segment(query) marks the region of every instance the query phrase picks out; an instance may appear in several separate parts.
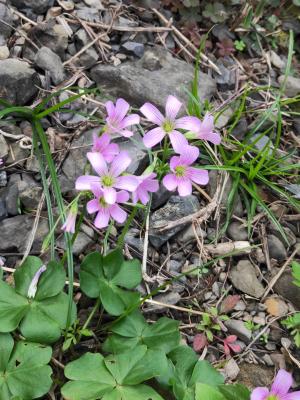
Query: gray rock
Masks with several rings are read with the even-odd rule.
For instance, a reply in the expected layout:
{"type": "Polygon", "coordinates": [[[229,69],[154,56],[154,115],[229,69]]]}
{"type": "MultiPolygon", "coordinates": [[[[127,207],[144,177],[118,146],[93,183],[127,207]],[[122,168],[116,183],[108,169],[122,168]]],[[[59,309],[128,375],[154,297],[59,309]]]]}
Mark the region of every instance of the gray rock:
{"type": "Polygon", "coordinates": [[[0,136],[0,159],[6,160],[5,159],[7,158],[9,150],[8,146],[4,137],[1,133],[0,136]]]}
{"type": "Polygon", "coordinates": [[[229,274],[229,278],[230,278],[234,287],[242,292],[257,298],[260,298],[264,292],[264,288],[257,278],[255,269],[252,265],[249,260],[240,260],[237,265],[232,268],[229,274]]]}
{"type": "Polygon", "coordinates": [[[79,65],[87,69],[88,69],[94,66],[97,62],[99,58],[97,51],[94,48],[90,47],[84,53],[80,55],[78,59],[79,65]]]}
{"type": "Polygon", "coordinates": [[[9,58],[10,52],[7,46],[5,45],[1,46],[0,47],[0,60],[4,60],[9,58]]]}
{"type": "Polygon", "coordinates": [[[166,203],[172,195],[172,192],[168,191],[162,184],[157,192],[153,193],[152,198],[151,209],[154,210],[160,207],[166,203]]]}
{"type": "Polygon", "coordinates": [[[239,222],[233,221],[235,222],[230,223],[227,229],[228,236],[233,240],[238,241],[243,241],[248,239],[248,235],[247,230],[244,225],[243,225],[239,222]]]}
{"type": "Polygon", "coordinates": [[[28,63],[14,59],[8,59],[6,60],[0,60],[0,97],[1,97],[14,104],[20,105],[24,105],[34,98],[38,91],[37,85],[40,85],[39,75],[31,68],[28,63]]]}
{"type": "Polygon", "coordinates": [[[20,181],[17,185],[18,185],[19,197],[20,201],[25,208],[29,210],[33,210],[37,209],[38,206],[40,201],[43,190],[39,185],[35,184],[28,184],[28,183],[24,181],[20,181]]]}
{"type": "MultiPolygon", "coordinates": [[[[90,245],[94,242],[93,238],[92,238],[85,233],[83,232],[79,232],[76,238],[72,248],[74,256],[78,256],[84,252],[88,247],[90,245]]],[[[65,250],[66,246],[65,241],[63,236],[61,236],[57,241],[57,246],[65,250]]]]}
{"type": "Polygon", "coordinates": [[[171,272],[181,272],[182,262],[172,259],[168,262],[168,267],[171,272]]]}
{"type": "Polygon", "coordinates": [[[4,45],[5,43],[5,39],[6,39],[10,36],[12,29],[9,25],[13,25],[13,16],[11,12],[8,7],[4,4],[0,2],[0,45],[4,45]],[[7,22],[6,23],[6,24],[2,22],[1,21],[7,22]]]}
{"type": "Polygon", "coordinates": [[[272,65],[281,70],[285,68],[286,64],[286,63],[283,59],[283,57],[278,55],[275,51],[271,50],[268,52],[269,58],[270,56],[270,60],[272,64],[272,65]]]}
{"type": "Polygon", "coordinates": [[[134,42],[128,41],[124,43],[121,45],[122,49],[126,51],[126,53],[131,54],[129,55],[134,55],[140,58],[143,56],[145,51],[144,44],[138,42],[134,42]]]}
{"type": "Polygon", "coordinates": [[[6,202],[4,197],[4,193],[3,189],[1,190],[0,191],[0,221],[4,220],[3,219],[7,218],[8,214],[6,206],[6,202]]]}
{"type": "MultiPolygon", "coordinates": [[[[32,28],[29,35],[30,39],[34,42],[39,44],[39,47],[45,46],[51,49],[55,53],[63,60],[65,59],[65,52],[68,46],[68,35],[62,25],[56,23],[54,18],[44,23],[41,23],[32,28]]],[[[30,59],[34,59],[34,55],[29,55],[30,59]]],[[[30,49],[30,44],[28,48],[27,46],[26,49],[30,49]]],[[[34,52],[35,55],[35,49],[34,52]]]]}
{"type": "Polygon", "coordinates": [[[19,199],[18,182],[17,182],[10,180],[9,185],[8,183],[7,189],[5,195],[6,208],[9,216],[15,216],[19,214],[19,199]]]}
{"type": "Polygon", "coordinates": [[[249,343],[252,335],[250,330],[249,330],[245,327],[244,322],[240,320],[231,319],[227,321],[226,320],[225,325],[230,333],[237,336],[240,339],[246,343],[249,343]]]}
{"type": "MultiPolygon", "coordinates": [[[[285,87],[284,93],[285,93],[287,97],[293,97],[297,96],[300,92],[300,78],[296,78],[291,76],[288,76],[285,87]]],[[[280,77],[279,75],[278,81],[280,85],[284,83],[285,77],[286,76],[282,75],[280,77]]]]}
{"type": "MultiPolygon", "coordinates": [[[[182,244],[190,242],[192,240],[196,241],[196,238],[194,230],[192,226],[190,225],[181,232],[178,234],[178,238],[177,238],[179,243],[182,244]]],[[[200,226],[197,225],[195,231],[196,229],[196,235],[201,239],[199,240],[206,238],[207,235],[205,231],[202,230],[200,226]]]]}
{"type": "Polygon", "coordinates": [[[75,181],[79,176],[84,174],[84,170],[87,163],[86,154],[90,149],[93,142],[92,136],[94,131],[92,130],[86,132],[80,137],[73,142],[73,149],[71,149],[62,167],[63,175],[59,177],[62,190],[63,194],[67,192],[74,189],[75,185],[75,181]]]}
{"type": "Polygon", "coordinates": [[[115,141],[119,146],[120,150],[127,151],[132,161],[127,170],[126,171],[131,174],[139,175],[143,173],[146,168],[149,164],[149,159],[148,154],[144,146],[140,137],[137,137],[135,141],[129,140],[122,138],[121,141],[115,139],[115,141]]]}
{"type": "MultiPolygon", "coordinates": [[[[218,182],[220,175],[217,170],[211,170],[213,171],[209,171],[209,178],[208,191],[210,196],[213,197],[217,189],[218,182]]],[[[230,176],[224,188],[223,195],[221,201],[221,206],[228,208],[228,199],[230,192],[232,188],[232,180],[230,176]]],[[[237,193],[236,195],[233,207],[233,211],[234,215],[241,217],[242,217],[244,213],[244,209],[239,195],[237,193]]]]}
{"type": "Polygon", "coordinates": [[[287,256],[287,251],[284,246],[280,239],[274,235],[267,235],[268,248],[269,250],[270,257],[280,262],[286,260],[287,256]]]}
{"type": "MultiPolygon", "coordinates": [[[[28,239],[32,233],[32,229],[34,222],[34,217],[27,215],[19,215],[14,217],[5,219],[0,222],[1,241],[0,242],[0,252],[24,252],[26,248],[28,239]]],[[[45,237],[48,233],[48,222],[44,219],[40,219],[33,244],[32,251],[40,251],[42,243],[45,237]]]]}
{"type": "Polygon", "coordinates": [[[44,46],[44,47],[40,48],[37,53],[35,58],[35,62],[37,66],[46,71],[49,71],[51,79],[56,86],[63,81],[65,77],[63,64],[59,56],[50,49],[44,46]]]}
{"type": "Polygon", "coordinates": [[[90,22],[101,22],[101,14],[100,14],[98,9],[89,7],[83,7],[76,11],[75,12],[76,16],[80,19],[90,22]]]}
{"type": "Polygon", "coordinates": [[[125,236],[125,243],[132,247],[141,253],[143,253],[144,243],[143,239],[141,237],[140,233],[141,233],[139,229],[131,228],[131,230],[130,228],[125,236]]]}
{"type": "Polygon", "coordinates": [[[160,228],[164,227],[167,223],[176,221],[180,219],[185,216],[192,214],[199,210],[200,206],[198,199],[193,195],[183,197],[172,195],[167,204],[153,213],[150,218],[150,222],[149,239],[151,243],[155,248],[159,248],[178,232],[182,230],[185,226],[183,224],[174,227],[168,230],[160,231],[160,228]]]}
{"type": "Polygon", "coordinates": [[[237,139],[242,140],[243,140],[245,136],[248,132],[248,123],[246,119],[247,118],[242,118],[235,127],[232,131],[232,133],[237,139]]]}
{"type": "MultiPolygon", "coordinates": [[[[177,304],[180,301],[181,297],[179,293],[173,291],[168,293],[159,295],[154,297],[153,300],[154,300],[161,303],[173,305],[177,304]]],[[[154,304],[149,305],[145,311],[149,311],[154,312],[152,311],[158,312],[162,312],[166,310],[166,307],[160,305],[154,304]]]]}
{"type": "Polygon", "coordinates": [[[236,72],[232,69],[227,68],[222,62],[220,58],[216,63],[221,72],[221,75],[217,74],[215,74],[215,78],[219,89],[223,91],[234,89],[236,82],[236,72]]]}
{"type": "MultiPolygon", "coordinates": [[[[151,102],[163,109],[168,95],[173,94],[183,101],[187,101],[188,97],[184,90],[192,81],[194,74],[193,66],[184,61],[174,58],[162,48],[158,46],[154,48],[146,51],[142,59],[136,61],[123,63],[117,66],[101,64],[92,69],[91,74],[93,79],[105,93],[115,97],[123,97],[140,107],[144,102],[151,102]]],[[[213,79],[209,76],[200,72],[199,77],[199,93],[202,100],[209,98],[216,92],[216,85],[213,79]]]]}
{"type": "Polygon", "coordinates": [[[274,147],[272,141],[266,136],[259,137],[261,136],[261,133],[259,133],[252,135],[250,138],[251,143],[255,142],[254,145],[255,148],[260,151],[264,150],[267,146],[269,147],[268,154],[268,155],[272,155],[273,149],[274,147]]]}
{"type": "Polygon", "coordinates": [[[5,187],[7,184],[7,172],[5,171],[0,171],[0,187],[5,187]]]}
{"type": "Polygon", "coordinates": [[[53,5],[54,1],[52,0],[10,0],[11,4],[15,6],[18,9],[29,9],[36,13],[37,14],[42,14],[44,13],[53,5]]]}
{"type": "Polygon", "coordinates": [[[81,48],[88,44],[88,43],[90,39],[87,33],[84,29],[80,29],[75,33],[74,38],[74,40],[77,51],[81,50],[81,48]]]}
{"type": "Polygon", "coordinates": [[[296,286],[293,282],[294,279],[292,275],[291,270],[287,270],[289,271],[284,272],[275,284],[274,289],[275,292],[280,295],[284,298],[290,301],[294,305],[297,310],[300,310],[300,287],[296,286]]]}

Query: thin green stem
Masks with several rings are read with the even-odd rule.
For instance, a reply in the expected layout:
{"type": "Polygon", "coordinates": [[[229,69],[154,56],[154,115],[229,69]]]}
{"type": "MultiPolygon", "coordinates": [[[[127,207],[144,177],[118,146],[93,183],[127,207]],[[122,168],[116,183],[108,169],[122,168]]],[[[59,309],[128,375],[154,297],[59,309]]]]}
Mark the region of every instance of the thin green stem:
{"type": "MultiPolygon", "coordinates": [[[[96,302],[92,310],[84,324],[81,330],[82,330],[86,329],[89,325],[96,312],[99,307],[101,303],[100,297],[99,297],[96,302]]],[[[80,342],[82,335],[80,332],[78,339],[78,342],[80,342]]]]}
{"type": "Polygon", "coordinates": [[[109,225],[106,231],[103,243],[103,255],[105,256],[107,254],[108,248],[108,242],[109,236],[111,232],[112,227],[114,223],[113,220],[111,220],[109,225]]]}
{"type": "MultiPolygon", "coordinates": [[[[59,211],[62,217],[63,223],[66,219],[64,205],[59,183],[57,176],[55,167],[49,147],[46,136],[39,119],[33,118],[32,122],[33,126],[35,132],[38,136],[43,149],[51,178],[54,192],[56,200],[58,205],[59,211]]],[[[67,322],[66,327],[68,328],[70,326],[73,306],[73,290],[74,280],[73,259],[71,237],[69,233],[65,232],[64,235],[66,244],[67,262],[68,277],[69,283],[68,293],[69,303],[68,309],[67,322]]]]}
{"type": "Polygon", "coordinates": [[[122,248],[124,244],[124,239],[135,216],[137,212],[138,208],[136,205],[127,219],[126,223],[122,230],[121,234],[118,239],[117,243],[117,247],[122,248]]]}

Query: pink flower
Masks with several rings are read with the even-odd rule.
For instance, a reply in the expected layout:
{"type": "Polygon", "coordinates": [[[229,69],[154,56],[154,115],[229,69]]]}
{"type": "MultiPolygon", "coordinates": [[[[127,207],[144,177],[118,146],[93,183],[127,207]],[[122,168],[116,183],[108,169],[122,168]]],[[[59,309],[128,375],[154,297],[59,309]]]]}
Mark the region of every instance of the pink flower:
{"type": "Polygon", "coordinates": [[[151,148],[160,142],[168,134],[171,142],[171,143],[175,151],[179,153],[183,146],[188,144],[187,140],[182,133],[178,132],[177,129],[183,129],[192,131],[197,130],[198,124],[194,117],[190,117],[188,116],[177,119],[175,119],[182,105],[182,103],[175,97],[170,95],[167,99],[165,111],[166,115],[165,117],[156,107],[150,103],[146,103],[139,109],[147,119],[158,126],[145,134],[143,138],[144,145],[148,148],[151,148]]]}
{"type": "Polygon", "coordinates": [[[3,159],[1,157],[0,159],[0,165],[1,167],[4,163],[3,159]]]}
{"type": "Polygon", "coordinates": [[[4,262],[2,258],[0,256],[0,266],[4,266],[4,262]]]}
{"type": "Polygon", "coordinates": [[[293,379],[291,374],[284,370],[280,369],[277,374],[273,383],[270,391],[265,387],[259,387],[254,390],[251,395],[251,400],[300,400],[300,391],[294,392],[289,393],[289,389],[290,389],[293,383],[293,379]]]}
{"type": "Polygon", "coordinates": [[[155,173],[151,173],[146,175],[142,175],[138,177],[139,184],[136,189],[132,194],[132,199],[134,204],[136,204],[139,200],[142,204],[146,205],[149,201],[150,197],[148,192],[153,192],[151,193],[157,192],[159,188],[159,184],[157,180],[155,179],[156,175],[155,173]]]}
{"type": "Polygon", "coordinates": [[[124,172],[131,162],[131,160],[127,152],[121,152],[115,157],[110,166],[108,166],[102,154],[91,152],[87,153],[87,157],[92,165],[93,169],[97,172],[99,176],[85,175],[78,178],[75,185],[77,190],[91,190],[91,185],[98,184],[101,186],[105,200],[109,204],[115,204],[117,197],[116,189],[124,189],[131,192],[136,190],[139,182],[135,176],[129,175],[119,176],[124,172]]]}
{"type": "Polygon", "coordinates": [[[116,202],[113,204],[108,204],[104,197],[104,191],[102,190],[100,185],[92,185],[91,189],[96,199],[90,200],[87,204],[87,211],[91,214],[97,212],[97,214],[94,223],[96,227],[100,229],[107,227],[111,218],[119,223],[124,223],[127,217],[127,213],[123,210],[121,208],[117,203],[123,203],[129,200],[129,193],[123,190],[116,193],[116,202]]]}
{"type": "Polygon", "coordinates": [[[105,132],[110,133],[119,133],[125,137],[129,137],[133,135],[132,131],[127,129],[127,128],[140,122],[140,118],[138,114],[133,114],[126,116],[129,109],[129,105],[124,99],[120,98],[116,100],[116,105],[114,105],[112,101],[109,101],[105,104],[108,115],[106,119],[106,123],[105,132]]]}
{"type": "Polygon", "coordinates": [[[102,155],[106,162],[111,162],[114,158],[119,152],[119,147],[118,145],[114,143],[110,143],[111,138],[110,137],[107,133],[104,133],[99,137],[95,131],[93,134],[93,143],[92,152],[98,152],[102,155]]]}
{"type": "Polygon", "coordinates": [[[226,356],[229,356],[231,351],[234,353],[239,353],[241,350],[241,346],[235,343],[237,339],[237,336],[233,335],[230,335],[223,340],[224,352],[226,356]]]}
{"type": "Polygon", "coordinates": [[[192,194],[192,182],[203,185],[207,184],[209,179],[207,171],[200,169],[191,167],[189,166],[195,162],[199,155],[199,149],[193,146],[186,146],[181,152],[180,156],[173,156],[170,161],[170,168],[172,173],[166,175],[163,180],[163,185],[170,191],[174,191],[177,187],[180,196],[186,196],[192,194]]]}
{"type": "Polygon", "coordinates": [[[70,211],[61,229],[66,232],[73,233],[73,234],[75,233],[75,229],[77,213],[77,204],[72,206],[70,211]]]}
{"type": "Polygon", "coordinates": [[[44,265],[42,265],[37,271],[33,277],[28,289],[27,296],[29,298],[34,298],[37,290],[37,287],[41,274],[46,271],[46,266],[44,265]]]}
{"type": "Polygon", "coordinates": [[[220,134],[213,131],[214,129],[214,119],[212,115],[208,113],[206,113],[202,122],[198,118],[194,117],[197,121],[197,123],[195,120],[195,124],[199,123],[197,128],[194,132],[196,136],[196,138],[204,140],[209,141],[212,143],[217,145],[220,144],[221,140],[220,134]]]}

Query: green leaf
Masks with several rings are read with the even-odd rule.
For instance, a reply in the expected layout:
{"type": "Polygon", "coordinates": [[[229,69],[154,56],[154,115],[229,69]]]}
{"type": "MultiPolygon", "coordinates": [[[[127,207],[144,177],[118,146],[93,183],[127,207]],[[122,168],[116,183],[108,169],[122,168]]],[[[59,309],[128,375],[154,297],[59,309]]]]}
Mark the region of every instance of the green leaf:
{"type": "Polygon", "coordinates": [[[65,369],[65,376],[72,381],[65,384],[62,388],[62,395],[69,400],[89,400],[104,399],[108,400],[117,399],[122,400],[126,399],[149,400],[150,398],[154,400],[163,400],[152,388],[140,384],[140,383],[155,376],[155,369],[157,369],[157,364],[152,355],[147,354],[147,348],[144,346],[137,346],[134,350],[114,356],[110,356],[106,358],[99,354],[88,353],[75,361],[68,364],[65,369]]]}
{"type": "Polygon", "coordinates": [[[109,314],[117,316],[120,315],[130,307],[138,303],[140,298],[139,293],[126,291],[121,288],[132,289],[140,283],[142,278],[140,264],[138,260],[125,261],[122,254],[121,250],[116,249],[104,257],[97,252],[89,254],[82,262],[80,272],[80,282],[82,291],[88,296],[92,298],[100,297],[103,307],[109,314]]]}
{"type": "Polygon", "coordinates": [[[18,342],[15,346],[12,337],[8,334],[0,334],[0,346],[5,348],[5,358],[1,353],[1,365],[0,384],[0,396],[1,400],[10,400],[15,399],[30,400],[41,397],[49,391],[52,383],[51,376],[52,372],[51,367],[47,365],[51,359],[52,351],[50,347],[45,347],[39,344],[24,342],[18,342]]]}
{"type": "Polygon", "coordinates": [[[198,383],[196,384],[195,395],[195,400],[226,400],[223,396],[218,390],[211,386],[202,383],[198,383]]]}
{"type": "Polygon", "coordinates": [[[194,368],[191,378],[188,385],[192,385],[198,383],[203,383],[214,387],[224,383],[224,379],[222,375],[213,368],[209,362],[204,360],[202,360],[197,362],[194,368]]]}
{"type": "Polygon", "coordinates": [[[248,388],[240,384],[237,384],[233,385],[223,385],[219,386],[219,390],[223,395],[226,400],[249,400],[250,398],[250,394],[251,394],[248,388]]]}
{"type": "Polygon", "coordinates": [[[300,287],[300,263],[299,263],[295,261],[291,263],[292,269],[292,273],[293,277],[295,280],[293,282],[295,285],[300,287]]]}
{"type": "Polygon", "coordinates": [[[104,347],[105,351],[117,353],[121,352],[134,347],[139,344],[144,345],[151,349],[158,348],[161,352],[168,353],[179,345],[180,339],[179,326],[178,322],[164,317],[158,320],[156,323],[149,325],[139,311],[134,311],[125,318],[121,320],[112,327],[112,331],[114,334],[110,336],[105,343],[104,347]]]}
{"type": "Polygon", "coordinates": [[[28,300],[21,296],[16,293],[15,290],[6,283],[0,280],[0,313],[1,319],[0,328],[0,332],[10,332],[16,329],[29,308],[29,304],[28,300]]]}
{"type": "MultiPolygon", "coordinates": [[[[36,257],[28,257],[19,269],[15,273],[15,279],[16,287],[12,288],[7,283],[0,281],[0,313],[1,319],[0,328],[0,332],[10,332],[14,330],[19,326],[22,334],[27,340],[35,341],[41,343],[52,343],[59,339],[62,329],[66,328],[69,302],[66,294],[62,292],[65,282],[65,273],[61,265],[54,262],[49,263],[46,271],[42,273],[37,285],[37,291],[33,299],[27,297],[28,289],[35,274],[42,264],[42,261],[36,257]]],[[[71,318],[73,322],[76,316],[76,305],[73,303],[71,318]]]]}

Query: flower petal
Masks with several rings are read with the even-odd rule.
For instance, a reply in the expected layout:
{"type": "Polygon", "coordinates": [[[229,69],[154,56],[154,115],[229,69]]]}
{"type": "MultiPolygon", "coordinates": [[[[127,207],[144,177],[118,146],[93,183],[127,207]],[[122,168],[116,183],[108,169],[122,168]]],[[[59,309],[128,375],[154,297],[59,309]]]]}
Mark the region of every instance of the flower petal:
{"type": "Polygon", "coordinates": [[[200,131],[197,135],[198,138],[204,140],[205,140],[217,145],[221,143],[221,138],[220,134],[215,132],[203,133],[200,131]]]}
{"type": "Polygon", "coordinates": [[[254,389],[252,393],[251,394],[251,400],[266,400],[267,396],[270,394],[269,390],[265,387],[259,387],[255,389],[254,389]]]}
{"type": "Polygon", "coordinates": [[[117,98],[115,109],[115,116],[118,121],[122,121],[126,115],[129,109],[129,103],[124,100],[125,99],[120,98],[118,100],[117,98]]]}
{"type": "Polygon", "coordinates": [[[96,198],[103,197],[103,191],[102,186],[100,182],[100,179],[99,182],[95,183],[94,182],[90,185],[90,189],[96,198]]]}
{"type": "Polygon", "coordinates": [[[170,163],[170,167],[172,171],[176,171],[175,170],[176,167],[181,165],[182,164],[181,161],[182,161],[180,156],[173,156],[172,158],[171,156],[170,163]]]}
{"type": "Polygon", "coordinates": [[[128,201],[129,199],[129,193],[127,191],[123,190],[122,190],[118,192],[117,193],[117,202],[120,203],[124,203],[128,201]]]}
{"type": "Polygon", "coordinates": [[[211,132],[214,128],[214,119],[212,115],[208,113],[206,113],[203,120],[201,124],[201,130],[203,133],[207,133],[211,132]]]}
{"type": "Polygon", "coordinates": [[[144,145],[148,148],[152,148],[153,147],[160,142],[161,142],[165,135],[165,133],[160,126],[149,131],[144,135],[143,140],[144,145]]]}
{"type": "Polygon", "coordinates": [[[140,200],[142,204],[146,205],[149,201],[150,197],[148,193],[144,188],[140,187],[139,187],[136,192],[137,192],[138,199],[140,200]]]}
{"type": "Polygon", "coordinates": [[[108,146],[110,141],[110,135],[106,133],[103,133],[99,138],[99,136],[95,131],[93,134],[93,146],[92,150],[93,152],[100,151],[100,152],[108,146]]]}
{"type": "Polygon", "coordinates": [[[107,227],[109,223],[110,214],[108,209],[106,208],[101,208],[98,212],[95,220],[94,223],[95,226],[100,229],[103,228],[107,227]]]}
{"type": "Polygon", "coordinates": [[[88,175],[84,175],[77,178],[75,185],[76,190],[91,190],[91,185],[100,183],[100,180],[98,176],[88,175]]]}
{"type": "Polygon", "coordinates": [[[178,182],[176,176],[173,174],[167,174],[163,179],[163,184],[169,191],[173,191],[177,188],[178,184],[178,182]]]}
{"type": "Polygon", "coordinates": [[[188,175],[190,179],[196,183],[201,185],[205,185],[209,182],[209,178],[208,171],[206,170],[190,167],[188,170],[188,175]]]}
{"type": "Polygon", "coordinates": [[[138,179],[135,176],[131,175],[125,175],[117,178],[115,185],[116,188],[121,189],[127,190],[131,192],[135,190],[136,190],[137,187],[139,183],[138,179]]]}
{"type": "Polygon", "coordinates": [[[87,152],[87,157],[93,168],[99,175],[100,176],[106,175],[108,172],[107,164],[104,158],[101,153],[95,152],[89,152],[88,154],[87,152]]]}
{"type": "Polygon", "coordinates": [[[169,135],[172,146],[175,151],[176,152],[180,154],[180,150],[181,151],[183,147],[188,146],[188,142],[184,135],[177,131],[172,131],[169,135]]]}
{"type": "Polygon", "coordinates": [[[115,107],[112,101],[107,101],[105,104],[106,110],[109,118],[114,117],[115,111],[115,107]]]}
{"type": "Polygon", "coordinates": [[[150,121],[155,124],[160,125],[162,124],[165,118],[164,117],[160,111],[153,105],[151,103],[147,102],[140,108],[141,113],[150,121]]]}
{"type": "Polygon", "coordinates": [[[280,369],[277,374],[273,383],[271,387],[271,393],[276,395],[283,396],[287,394],[293,383],[293,379],[291,374],[286,371],[282,369],[280,369]]]}
{"type": "Polygon", "coordinates": [[[131,162],[131,159],[126,151],[121,151],[114,159],[111,165],[110,172],[113,175],[111,176],[117,177],[127,169],[131,162]]]}
{"type": "Polygon", "coordinates": [[[117,196],[116,195],[116,190],[112,187],[105,187],[103,190],[103,195],[106,202],[106,203],[111,204],[115,204],[117,196]]]}
{"type": "Polygon", "coordinates": [[[132,114],[124,118],[120,125],[123,128],[130,126],[135,125],[140,123],[140,116],[137,114],[132,114]]]}
{"type": "Polygon", "coordinates": [[[180,152],[180,158],[181,162],[186,165],[190,165],[194,163],[197,159],[199,155],[199,150],[196,146],[186,145],[188,146],[183,146],[183,147],[180,152]]]}
{"type": "Polygon", "coordinates": [[[115,204],[111,206],[109,212],[110,210],[110,214],[114,220],[115,220],[119,223],[124,223],[127,217],[127,213],[116,204],[115,204]]]}
{"type": "Polygon", "coordinates": [[[105,161],[109,163],[113,161],[114,157],[118,154],[119,154],[119,147],[117,144],[113,143],[107,146],[105,150],[102,151],[102,154],[105,160],[105,161]]]}
{"type": "Polygon", "coordinates": [[[98,199],[93,199],[89,201],[86,206],[87,210],[88,213],[90,214],[94,213],[99,210],[100,207],[98,199]]]}
{"type": "Polygon", "coordinates": [[[178,192],[180,196],[187,196],[192,194],[192,184],[190,180],[185,178],[181,178],[178,182],[178,192]]]}
{"type": "Polygon", "coordinates": [[[177,129],[182,129],[190,131],[197,132],[199,129],[201,125],[201,121],[196,117],[190,116],[186,116],[176,120],[175,127],[177,129]]]}
{"type": "Polygon", "coordinates": [[[174,121],[182,105],[182,104],[175,96],[169,95],[171,96],[168,96],[166,104],[166,117],[172,121],[174,121]]]}
{"type": "Polygon", "coordinates": [[[153,193],[158,191],[159,187],[159,183],[158,180],[154,179],[150,179],[148,178],[140,184],[140,187],[144,189],[145,190],[149,191],[153,193]]]}

